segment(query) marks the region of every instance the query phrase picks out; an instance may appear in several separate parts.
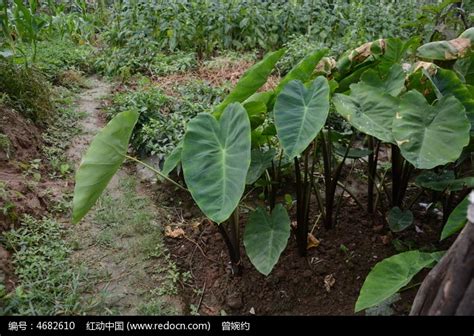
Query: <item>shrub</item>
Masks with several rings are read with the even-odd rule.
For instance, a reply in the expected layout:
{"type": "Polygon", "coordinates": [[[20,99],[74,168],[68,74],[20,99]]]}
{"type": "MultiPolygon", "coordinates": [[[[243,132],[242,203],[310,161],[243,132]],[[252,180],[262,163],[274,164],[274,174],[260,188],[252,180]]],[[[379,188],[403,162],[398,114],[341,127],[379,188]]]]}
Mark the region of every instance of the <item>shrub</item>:
{"type": "Polygon", "coordinates": [[[50,41],[43,41],[38,44],[37,59],[35,66],[44,73],[44,74],[51,82],[56,82],[61,75],[66,71],[73,70],[88,72],[90,71],[90,59],[94,48],[89,45],[76,45],[70,41],[55,39],[50,41]]]}
{"type": "Polygon", "coordinates": [[[114,117],[117,113],[129,110],[134,110],[140,113],[139,120],[132,136],[131,144],[140,155],[157,155],[161,158],[168,155],[174,148],[178,142],[182,139],[187,121],[199,113],[209,111],[211,106],[220,101],[225,92],[223,88],[213,88],[205,81],[191,81],[183,85],[177,86],[171,89],[178,94],[174,96],[165,95],[162,90],[149,84],[142,84],[134,91],[127,91],[116,94],[112,100],[112,106],[106,111],[108,118],[114,117]]]}
{"type": "Polygon", "coordinates": [[[14,64],[11,59],[4,59],[0,58],[0,78],[3,78],[0,82],[0,92],[9,96],[8,100],[11,105],[26,117],[39,124],[45,124],[51,116],[54,111],[54,105],[51,99],[51,91],[50,86],[45,77],[39,70],[33,67],[28,67],[24,65],[14,64]]]}

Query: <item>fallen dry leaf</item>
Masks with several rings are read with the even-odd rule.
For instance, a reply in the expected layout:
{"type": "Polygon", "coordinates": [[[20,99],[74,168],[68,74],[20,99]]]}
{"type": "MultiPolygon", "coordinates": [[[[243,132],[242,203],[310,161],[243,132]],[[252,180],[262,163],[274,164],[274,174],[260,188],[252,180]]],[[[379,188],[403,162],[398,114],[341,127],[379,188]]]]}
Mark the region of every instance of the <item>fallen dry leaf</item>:
{"type": "Polygon", "coordinates": [[[389,245],[392,239],[391,235],[389,234],[385,235],[380,236],[381,242],[382,240],[383,245],[389,245]]]}
{"type": "Polygon", "coordinates": [[[335,279],[333,275],[334,274],[330,274],[326,276],[325,275],[324,282],[324,286],[327,292],[330,292],[331,289],[335,283],[336,280],[335,279]]]}
{"type": "Polygon", "coordinates": [[[307,249],[308,249],[319,246],[320,242],[312,233],[308,233],[307,245],[307,249]]]}
{"type": "Polygon", "coordinates": [[[179,238],[185,235],[185,233],[183,229],[181,228],[172,229],[170,226],[166,226],[165,229],[165,236],[173,238],[179,238]]]}

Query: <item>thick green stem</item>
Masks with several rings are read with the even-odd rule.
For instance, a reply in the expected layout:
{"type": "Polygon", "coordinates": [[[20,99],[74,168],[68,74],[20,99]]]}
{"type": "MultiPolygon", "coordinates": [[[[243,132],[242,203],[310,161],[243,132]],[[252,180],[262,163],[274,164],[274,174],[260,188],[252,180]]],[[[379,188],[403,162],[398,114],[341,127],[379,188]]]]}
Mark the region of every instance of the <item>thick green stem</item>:
{"type": "Polygon", "coordinates": [[[162,173],[158,170],[142,161],[138,159],[131,156],[125,155],[126,158],[130,160],[134,161],[140,164],[149,169],[158,175],[176,186],[185,191],[189,192],[189,190],[179,184],[162,173]]]}

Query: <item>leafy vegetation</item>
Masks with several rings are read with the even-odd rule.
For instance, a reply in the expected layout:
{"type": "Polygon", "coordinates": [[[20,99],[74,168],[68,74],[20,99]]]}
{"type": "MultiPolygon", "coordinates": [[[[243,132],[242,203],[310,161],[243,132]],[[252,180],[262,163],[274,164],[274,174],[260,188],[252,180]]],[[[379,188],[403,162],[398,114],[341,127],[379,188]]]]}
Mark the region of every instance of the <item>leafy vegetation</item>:
{"type": "Polygon", "coordinates": [[[183,137],[186,123],[193,117],[219,102],[225,91],[225,88],[214,88],[204,81],[192,80],[181,86],[172,86],[173,96],[165,94],[162,89],[147,81],[139,84],[138,88],[117,93],[113,96],[111,105],[107,110],[107,116],[111,118],[120,112],[133,110],[139,113],[138,125],[133,132],[131,144],[140,155],[156,155],[161,158],[168,156],[183,137]]]}
{"type": "Polygon", "coordinates": [[[27,118],[40,124],[46,124],[51,117],[54,111],[54,106],[51,97],[51,92],[50,85],[47,81],[42,73],[32,68],[29,68],[14,64],[10,59],[4,59],[0,58],[0,77],[3,79],[0,82],[0,91],[8,96],[7,102],[14,107],[27,118]]]}
{"type": "Polygon", "coordinates": [[[15,251],[12,262],[15,267],[15,272],[20,284],[15,291],[8,294],[3,293],[2,302],[2,314],[39,315],[73,314],[81,311],[82,307],[78,305],[81,297],[80,284],[83,275],[76,269],[72,267],[69,258],[72,250],[70,246],[64,242],[63,237],[65,230],[57,221],[47,218],[37,220],[29,216],[25,216],[19,228],[5,233],[4,237],[7,247],[15,251]]]}

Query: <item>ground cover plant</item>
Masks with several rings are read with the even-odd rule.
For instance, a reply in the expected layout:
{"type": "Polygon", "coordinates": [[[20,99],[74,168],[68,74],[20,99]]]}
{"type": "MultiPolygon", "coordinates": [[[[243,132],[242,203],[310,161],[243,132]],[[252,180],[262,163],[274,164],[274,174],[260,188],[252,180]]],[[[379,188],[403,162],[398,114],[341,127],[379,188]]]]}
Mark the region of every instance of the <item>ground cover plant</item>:
{"type": "MultiPolygon", "coordinates": [[[[426,284],[452,257],[469,227],[470,192],[474,187],[474,97],[473,92],[474,36],[472,4],[462,1],[316,1],[310,0],[276,1],[191,0],[175,1],[0,1],[0,186],[1,256],[6,255],[0,269],[0,298],[4,314],[222,314],[296,314],[407,314],[421,304],[413,297],[424,280],[419,295],[426,295],[426,284]],[[42,245],[45,236],[55,236],[55,240],[42,245]]],[[[465,278],[469,271],[461,269],[456,280],[465,278]]]]}

